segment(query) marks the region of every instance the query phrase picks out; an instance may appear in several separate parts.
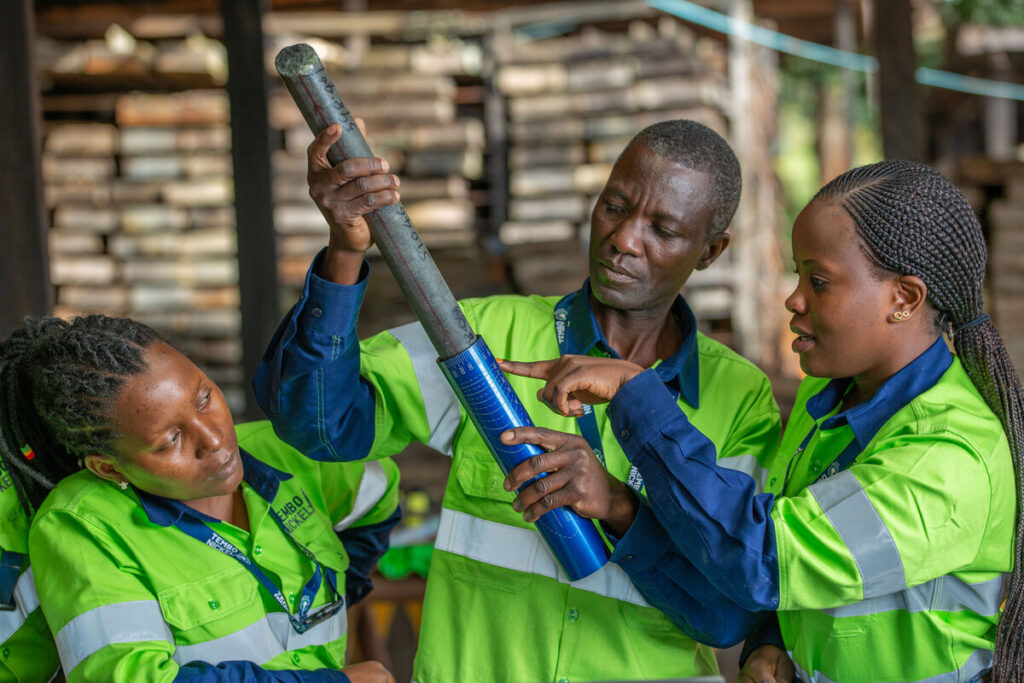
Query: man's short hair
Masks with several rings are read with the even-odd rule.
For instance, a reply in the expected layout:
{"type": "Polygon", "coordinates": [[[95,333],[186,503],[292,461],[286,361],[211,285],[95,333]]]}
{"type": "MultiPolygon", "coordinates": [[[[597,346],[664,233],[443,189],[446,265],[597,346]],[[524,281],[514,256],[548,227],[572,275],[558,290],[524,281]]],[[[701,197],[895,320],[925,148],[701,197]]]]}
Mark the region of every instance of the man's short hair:
{"type": "Polygon", "coordinates": [[[661,157],[695,171],[706,173],[711,177],[712,193],[710,200],[713,209],[708,228],[708,239],[716,237],[726,231],[738,206],[742,185],[740,165],[730,146],[720,135],[705,125],[691,120],[680,119],[660,122],[650,125],[635,136],[625,148],[628,149],[637,143],[642,142],[661,157]]]}

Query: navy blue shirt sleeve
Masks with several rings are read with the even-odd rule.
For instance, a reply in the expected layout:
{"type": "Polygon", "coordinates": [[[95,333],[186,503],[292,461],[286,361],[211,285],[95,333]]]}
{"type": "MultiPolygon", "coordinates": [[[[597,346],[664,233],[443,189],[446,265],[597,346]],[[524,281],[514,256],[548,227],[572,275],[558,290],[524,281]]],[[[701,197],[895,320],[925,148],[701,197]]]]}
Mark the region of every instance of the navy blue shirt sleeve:
{"type": "Polygon", "coordinates": [[[346,572],[346,604],[349,608],[368,594],[374,588],[370,575],[378,560],[388,550],[390,532],[401,519],[401,510],[397,508],[386,520],[375,524],[363,526],[349,526],[337,534],[349,556],[349,566],[346,572]]]}
{"type": "Polygon", "coordinates": [[[364,261],[358,283],[350,286],[340,285],[320,278],[315,272],[324,255],[322,250],[314,259],[298,300],[282,321],[272,338],[252,381],[257,402],[281,439],[312,459],[326,461],[338,459],[359,460],[368,454],[374,438],[374,391],[359,375],[359,343],[356,331],[358,313],[365,293],[369,266],[364,261]],[[345,448],[335,448],[344,439],[345,448]]]}
{"type": "Polygon", "coordinates": [[[625,535],[616,544],[611,560],[621,567],[647,601],[662,612],[685,634],[696,641],[715,647],[729,647],[744,639],[759,622],[761,613],[747,611],[725,596],[681,553],[674,546],[671,538],[648,507],[641,503],[635,520],[625,535]]]}
{"type": "Polygon", "coordinates": [[[774,526],[769,514],[775,498],[770,494],[757,494],[755,481],[748,474],[717,466],[715,445],[691,424],[656,374],[649,369],[626,383],[611,401],[607,412],[616,436],[627,457],[643,476],[651,509],[679,552],[722,594],[745,609],[752,611],[777,609],[779,600],[779,578],[774,526]]]}
{"type": "Polygon", "coordinates": [[[340,671],[325,669],[310,671],[288,670],[266,670],[249,661],[233,661],[223,662],[215,666],[201,661],[193,661],[181,667],[174,681],[184,683],[350,683],[349,677],[340,671]]]}

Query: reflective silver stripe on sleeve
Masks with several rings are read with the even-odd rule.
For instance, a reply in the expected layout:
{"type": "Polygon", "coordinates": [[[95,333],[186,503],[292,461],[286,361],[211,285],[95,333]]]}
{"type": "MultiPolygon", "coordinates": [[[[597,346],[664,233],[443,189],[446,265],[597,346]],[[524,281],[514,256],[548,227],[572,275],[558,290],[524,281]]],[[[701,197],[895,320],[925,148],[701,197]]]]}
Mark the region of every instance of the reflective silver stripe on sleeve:
{"type": "Polygon", "coordinates": [[[4,642],[17,631],[32,612],[39,607],[39,603],[34,582],[34,576],[30,567],[21,574],[16,582],[13,594],[16,608],[9,611],[0,611],[0,643],[4,642]]]}
{"type": "Polygon", "coordinates": [[[388,490],[388,482],[386,473],[380,462],[374,461],[366,461],[363,474],[352,510],[348,515],[334,525],[333,529],[338,533],[366,515],[381,499],[388,490]]]}
{"type": "Polygon", "coordinates": [[[100,606],[77,616],[60,629],[55,638],[57,647],[64,670],[69,673],[86,658],[105,647],[117,643],[127,643],[149,641],[163,641],[173,644],[173,636],[169,627],[165,622],[158,602],[154,600],[144,600],[100,606]]]}
{"type": "MultiPolygon", "coordinates": [[[[992,666],[993,660],[993,651],[980,649],[973,652],[964,665],[955,670],[907,683],[961,683],[969,680],[977,674],[992,666]]],[[[815,671],[813,676],[809,675],[805,669],[795,660],[792,650],[787,652],[793,664],[799,680],[805,683],[839,683],[819,671],[815,671]]]]}
{"type": "Polygon", "coordinates": [[[764,493],[768,476],[768,470],[762,466],[753,455],[738,455],[719,458],[716,463],[719,466],[748,474],[754,481],[756,485],[756,494],[764,493]]]}
{"type": "Polygon", "coordinates": [[[172,657],[180,666],[196,660],[216,665],[226,661],[251,661],[260,666],[285,652],[312,646],[322,646],[345,637],[347,630],[347,613],[343,608],[338,614],[301,634],[294,631],[287,615],[282,612],[270,613],[264,618],[228,635],[208,641],[191,645],[178,645],[172,657]]]}
{"type": "Polygon", "coordinates": [[[899,610],[910,612],[933,611],[956,612],[966,611],[985,616],[998,615],[1003,596],[1005,575],[1001,575],[990,580],[972,584],[952,576],[947,575],[893,594],[885,595],[848,605],[822,610],[833,617],[852,617],[899,610]]]}
{"type": "Polygon", "coordinates": [[[889,531],[858,481],[851,471],[847,470],[808,487],[854,558],[862,579],[864,599],[895,593],[906,588],[905,576],[901,558],[889,531]]]}
{"type": "Polygon", "coordinates": [[[418,321],[388,330],[402,345],[410,356],[423,401],[430,435],[427,445],[444,454],[453,456],[452,443],[461,418],[460,404],[454,392],[437,364],[437,353],[421,325],[418,321]]]}
{"type": "Polygon", "coordinates": [[[489,521],[466,513],[443,508],[434,548],[498,567],[548,577],[570,585],[575,588],[621,601],[643,606],[649,606],[623,570],[617,564],[609,563],[593,574],[576,582],[569,581],[537,531],[489,521]]]}

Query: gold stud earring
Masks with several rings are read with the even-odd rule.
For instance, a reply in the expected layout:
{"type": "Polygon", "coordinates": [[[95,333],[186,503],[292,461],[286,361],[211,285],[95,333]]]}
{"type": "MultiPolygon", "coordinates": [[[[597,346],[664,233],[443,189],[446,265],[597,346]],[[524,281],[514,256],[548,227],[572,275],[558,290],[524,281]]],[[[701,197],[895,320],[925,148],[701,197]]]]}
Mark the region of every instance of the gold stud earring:
{"type": "Polygon", "coordinates": [[[893,314],[893,318],[897,321],[902,321],[908,319],[911,315],[909,311],[895,311],[893,314]]]}

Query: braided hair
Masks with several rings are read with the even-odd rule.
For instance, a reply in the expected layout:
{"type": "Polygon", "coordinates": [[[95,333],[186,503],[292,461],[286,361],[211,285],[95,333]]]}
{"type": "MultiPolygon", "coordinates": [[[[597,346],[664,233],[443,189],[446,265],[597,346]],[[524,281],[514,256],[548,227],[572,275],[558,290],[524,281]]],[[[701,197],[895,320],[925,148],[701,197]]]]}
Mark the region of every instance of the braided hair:
{"type": "Polygon", "coordinates": [[[987,251],[980,223],[965,197],[945,176],[927,166],[907,161],[887,161],[853,169],[834,179],[819,191],[814,200],[837,201],[850,215],[874,265],[893,274],[918,276],[927,286],[929,302],[937,312],[936,323],[942,331],[952,334],[955,350],[970,379],[1000,421],[1007,436],[1015,470],[1018,503],[1014,558],[1009,594],[998,629],[993,681],[1024,681],[1024,521],[1021,516],[1024,487],[1024,391],[996,327],[984,313],[982,292],[987,258],[987,251]]]}
{"type": "Polygon", "coordinates": [[[155,331],[144,324],[125,318],[90,315],[67,321],[55,317],[26,318],[21,326],[0,343],[0,454],[28,514],[34,512],[50,490],[64,477],[79,470],[83,456],[90,454],[112,454],[117,436],[112,422],[114,407],[126,378],[146,370],[143,353],[154,341],[163,341],[155,331]]]}

